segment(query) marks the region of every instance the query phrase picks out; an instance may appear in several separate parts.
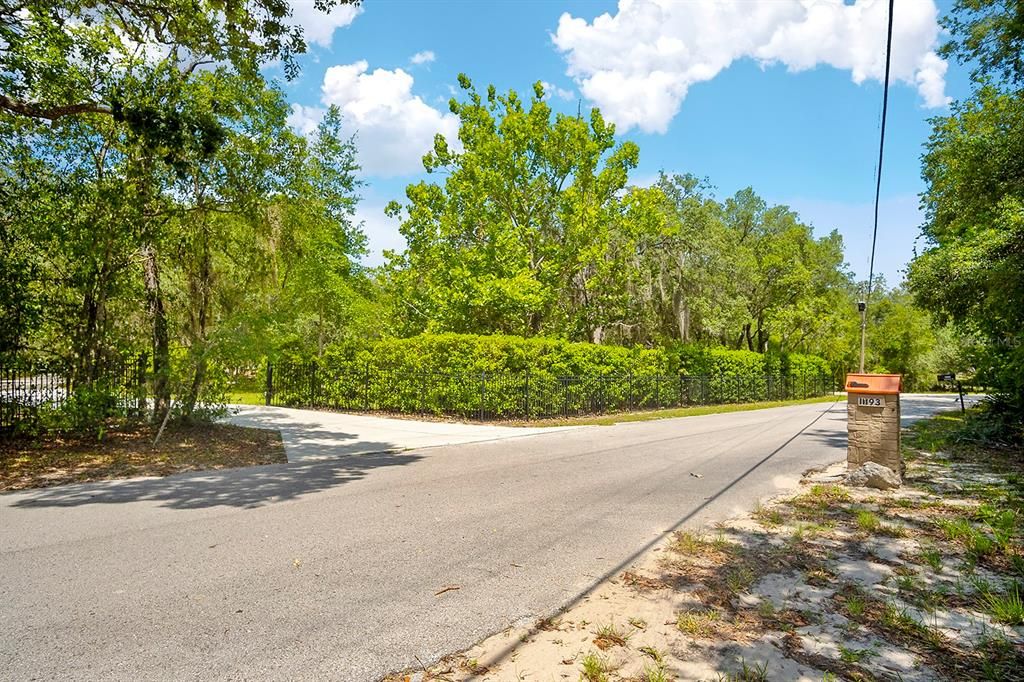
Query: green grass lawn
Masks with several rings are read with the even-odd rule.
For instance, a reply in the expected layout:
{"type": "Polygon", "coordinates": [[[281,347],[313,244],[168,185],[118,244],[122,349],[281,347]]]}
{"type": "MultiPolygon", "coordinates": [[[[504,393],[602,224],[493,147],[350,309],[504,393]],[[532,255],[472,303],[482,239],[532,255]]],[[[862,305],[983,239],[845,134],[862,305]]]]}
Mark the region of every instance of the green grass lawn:
{"type": "Polygon", "coordinates": [[[753,402],[695,406],[636,412],[628,412],[604,415],[595,415],[567,418],[533,420],[527,424],[533,426],[603,425],[610,425],[621,423],[735,412],[807,404],[834,402],[845,399],[840,395],[828,395],[800,400],[753,402]]]}
{"type": "MultiPolygon", "coordinates": [[[[563,418],[537,419],[526,422],[514,421],[515,425],[544,426],[587,425],[609,425],[625,422],[631,422],[744,411],[805,404],[832,402],[844,399],[841,395],[830,395],[801,400],[736,403],[713,405],[706,405],[654,410],[563,418]]],[[[228,403],[244,405],[265,405],[265,395],[260,391],[235,391],[228,394],[228,403]]],[[[414,419],[416,415],[405,415],[414,419]]]]}
{"type": "Polygon", "coordinates": [[[233,391],[228,393],[227,400],[228,404],[257,405],[265,405],[265,394],[260,391],[233,391]]]}

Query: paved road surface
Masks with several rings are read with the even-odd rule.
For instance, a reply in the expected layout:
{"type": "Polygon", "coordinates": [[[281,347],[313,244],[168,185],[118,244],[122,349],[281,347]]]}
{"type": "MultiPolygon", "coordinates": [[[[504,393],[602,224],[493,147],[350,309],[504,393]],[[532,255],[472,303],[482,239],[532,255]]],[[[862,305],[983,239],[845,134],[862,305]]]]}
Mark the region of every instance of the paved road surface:
{"type": "Polygon", "coordinates": [[[304,462],[341,456],[374,452],[397,451],[521,437],[579,427],[535,428],[502,426],[493,424],[463,423],[392,418],[347,413],[305,410],[279,407],[234,405],[227,421],[239,425],[279,429],[289,462],[304,462]]]}
{"type": "MultiPolygon", "coordinates": [[[[301,679],[372,680],[392,669],[437,658],[514,623],[528,623],[615,572],[672,527],[706,524],[750,508],[757,499],[794,484],[805,469],[845,457],[845,406],[823,404],[566,431],[527,438],[210,473],[84,485],[0,495],[0,669],[3,679],[301,679]],[[461,588],[434,596],[447,585],[461,588]]],[[[953,406],[949,400],[905,399],[907,418],[953,406]]]]}

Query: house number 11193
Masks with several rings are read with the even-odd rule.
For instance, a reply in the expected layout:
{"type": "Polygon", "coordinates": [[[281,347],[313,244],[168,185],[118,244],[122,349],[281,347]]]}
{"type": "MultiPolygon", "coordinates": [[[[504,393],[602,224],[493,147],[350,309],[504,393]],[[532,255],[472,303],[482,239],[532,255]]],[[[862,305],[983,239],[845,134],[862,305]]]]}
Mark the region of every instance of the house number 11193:
{"type": "Polygon", "coordinates": [[[858,406],[875,407],[884,407],[883,398],[870,396],[862,396],[858,397],[857,404],[858,406]]]}

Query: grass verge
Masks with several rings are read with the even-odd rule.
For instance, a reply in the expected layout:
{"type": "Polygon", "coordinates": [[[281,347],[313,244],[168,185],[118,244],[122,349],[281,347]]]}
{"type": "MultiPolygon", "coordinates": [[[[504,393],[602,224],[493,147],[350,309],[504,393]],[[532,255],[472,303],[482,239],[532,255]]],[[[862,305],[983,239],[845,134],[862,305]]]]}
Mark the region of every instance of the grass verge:
{"type": "MultiPolygon", "coordinates": [[[[625,422],[633,422],[754,410],[797,405],[831,402],[838,400],[843,396],[829,395],[800,400],[733,403],[675,408],[562,418],[547,418],[531,420],[513,420],[505,423],[511,425],[522,426],[610,425],[625,422]]],[[[397,419],[440,421],[476,422],[476,420],[444,415],[384,413],[352,411],[353,414],[362,414],[397,419]]],[[[266,405],[264,393],[257,391],[234,391],[227,394],[226,403],[238,405],[266,405]]],[[[480,423],[501,423],[490,421],[485,421],[480,423]]]]}
{"type": "Polygon", "coordinates": [[[706,405],[635,412],[626,412],[613,414],[551,419],[539,419],[526,422],[517,422],[517,425],[528,426],[612,425],[617,423],[636,422],[674,418],[756,410],[799,405],[832,402],[840,400],[842,396],[827,395],[803,400],[752,402],[744,403],[731,403],[715,405],[706,405]]]}
{"type": "Polygon", "coordinates": [[[145,425],[114,429],[106,433],[102,439],[49,436],[32,439],[0,440],[0,491],[47,487],[64,484],[141,476],[161,476],[188,471],[239,467],[287,462],[278,431],[221,424],[171,424],[167,427],[158,445],[153,445],[156,427],[145,425]]]}
{"type": "Polygon", "coordinates": [[[234,391],[228,393],[226,402],[229,404],[248,405],[266,405],[266,398],[264,393],[260,391],[234,391]]]}

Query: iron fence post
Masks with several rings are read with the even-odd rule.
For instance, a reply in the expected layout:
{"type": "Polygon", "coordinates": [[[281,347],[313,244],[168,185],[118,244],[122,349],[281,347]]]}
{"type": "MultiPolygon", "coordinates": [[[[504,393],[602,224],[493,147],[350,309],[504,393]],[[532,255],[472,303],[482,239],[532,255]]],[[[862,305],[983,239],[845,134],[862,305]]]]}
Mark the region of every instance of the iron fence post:
{"type": "Polygon", "coordinates": [[[309,405],[314,408],[317,406],[317,396],[318,392],[317,381],[317,363],[314,361],[310,361],[308,365],[309,369],[308,374],[309,405]]]}
{"type": "Polygon", "coordinates": [[[524,417],[529,420],[530,412],[530,371],[529,368],[525,371],[524,398],[524,417]]]}
{"type": "Polygon", "coordinates": [[[562,385],[562,416],[568,416],[568,382],[566,377],[560,377],[560,382],[562,385]]]}
{"type": "Polygon", "coordinates": [[[363,402],[363,407],[364,411],[369,411],[369,393],[370,371],[370,365],[369,360],[366,360],[364,368],[363,402]]]}
{"type": "Polygon", "coordinates": [[[145,387],[146,369],[148,361],[148,355],[144,352],[137,357],[136,372],[136,404],[137,418],[142,416],[145,411],[145,387]]]}
{"type": "Polygon", "coordinates": [[[479,418],[482,422],[484,418],[486,395],[486,370],[481,371],[480,390],[480,395],[479,418]]]}
{"type": "Polygon", "coordinates": [[[417,408],[417,412],[424,413],[423,388],[425,381],[422,373],[416,373],[412,376],[418,377],[418,381],[416,381],[417,408]]]}
{"type": "Polygon", "coordinates": [[[273,404],[273,364],[268,356],[266,359],[266,388],[265,395],[267,404],[273,404]]]}

